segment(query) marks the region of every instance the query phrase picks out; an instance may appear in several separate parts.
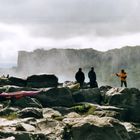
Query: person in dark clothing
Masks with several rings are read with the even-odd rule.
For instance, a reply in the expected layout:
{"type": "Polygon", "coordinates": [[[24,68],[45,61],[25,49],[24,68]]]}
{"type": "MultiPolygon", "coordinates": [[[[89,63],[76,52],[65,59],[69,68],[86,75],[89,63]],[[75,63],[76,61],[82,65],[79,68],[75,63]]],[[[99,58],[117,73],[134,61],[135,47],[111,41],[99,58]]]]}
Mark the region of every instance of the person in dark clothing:
{"type": "Polygon", "coordinates": [[[91,67],[91,69],[88,74],[89,79],[89,83],[91,88],[98,87],[98,85],[96,79],[96,74],[94,70],[94,67],[91,67]]]}
{"type": "Polygon", "coordinates": [[[85,76],[83,72],[82,73],[82,68],[79,68],[78,72],[75,74],[75,78],[78,83],[80,83],[80,87],[82,87],[85,79],[85,76]]]}

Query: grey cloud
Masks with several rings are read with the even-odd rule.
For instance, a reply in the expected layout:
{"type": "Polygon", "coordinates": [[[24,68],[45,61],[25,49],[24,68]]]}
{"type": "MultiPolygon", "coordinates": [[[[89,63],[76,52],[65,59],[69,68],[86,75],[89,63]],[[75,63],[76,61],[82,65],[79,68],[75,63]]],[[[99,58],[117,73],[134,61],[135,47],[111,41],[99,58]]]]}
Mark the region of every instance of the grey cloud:
{"type": "Polygon", "coordinates": [[[61,37],[68,37],[80,35],[97,35],[101,36],[112,35],[119,35],[128,32],[136,32],[140,31],[140,27],[138,26],[140,22],[138,15],[140,7],[140,3],[139,0],[132,1],[124,0],[116,0],[118,1],[110,0],[26,0],[22,1],[16,0],[13,1],[9,0],[0,0],[0,16],[1,22],[6,22],[14,24],[15,23],[22,24],[25,26],[27,25],[28,29],[31,31],[32,35],[52,37],[58,38],[61,37]]]}
{"type": "Polygon", "coordinates": [[[103,1],[105,0],[73,0],[69,1],[63,0],[28,0],[20,1],[16,0],[11,2],[11,0],[6,0],[6,2],[2,2],[2,0],[0,2],[1,3],[0,8],[1,13],[0,16],[2,18],[9,18],[9,20],[19,20],[32,21],[40,22],[44,21],[52,23],[53,22],[82,22],[103,22],[112,21],[112,22],[121,20],[127,15],[130,10],[128,9],[135,8],[132,6],[136,6],[131,1],[125,0],[119,0],[115,1],[109,0],[103,1]]]}

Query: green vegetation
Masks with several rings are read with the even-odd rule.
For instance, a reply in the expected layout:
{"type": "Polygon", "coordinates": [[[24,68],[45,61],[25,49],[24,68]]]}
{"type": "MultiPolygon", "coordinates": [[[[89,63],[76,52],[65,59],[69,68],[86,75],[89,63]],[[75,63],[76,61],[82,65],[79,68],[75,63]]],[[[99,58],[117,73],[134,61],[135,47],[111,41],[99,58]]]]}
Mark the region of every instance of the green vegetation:
{"type": "Polygon", "coordinates": [[[16,112],[14,112],[10,113],[11,114],[1,116],[1,118],[4,118],[8,120],[13,120],[17,118],[18,118],[18,116],[16,112]]]}
{"type": "Polygon", "coordinates": [[[84,115],[88,115],[92,114],[93,116],[95,109],[96,111],[96,107],[89,104],[80,104],[82,105],[78,105],[71,108],[75,110],[74,111],[80,114],[84,115]]]}

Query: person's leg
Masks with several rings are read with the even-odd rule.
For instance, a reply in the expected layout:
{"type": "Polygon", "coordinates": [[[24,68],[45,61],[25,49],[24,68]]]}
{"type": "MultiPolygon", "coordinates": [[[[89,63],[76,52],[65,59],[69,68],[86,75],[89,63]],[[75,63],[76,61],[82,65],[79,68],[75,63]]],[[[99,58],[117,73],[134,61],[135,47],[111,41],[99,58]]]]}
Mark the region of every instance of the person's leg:
{"type": "Polygon", "coordinates": [[[90,88],[93,88],[94,87],[93,82],[94,81],[90,81],[90,88]]]}
{"type": "Polygon", "coordinates": [[[121,87],[123,87],[123,81],[121,81],[121,87]]]}
{"type": "Polygon", "coordinates": [[[125,80],[124,83],[125,87],[127,87],[127,82],[125,80]]]}

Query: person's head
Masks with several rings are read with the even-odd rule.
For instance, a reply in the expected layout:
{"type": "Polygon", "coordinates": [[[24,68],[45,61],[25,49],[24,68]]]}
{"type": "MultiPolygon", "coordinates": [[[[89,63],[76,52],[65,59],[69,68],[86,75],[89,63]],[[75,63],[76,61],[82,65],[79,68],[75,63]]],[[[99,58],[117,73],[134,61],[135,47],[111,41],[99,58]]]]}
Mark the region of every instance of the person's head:
{"type": "Polygon", "coordinates": [[[121,71],[123,74],[125,72],[123,68],[121,71]]]}
{"type": "Polygon", "coordinates": [[[91,67],[91,70],[94,71],[94,67],[91,67]]]}
{"type": "Polygon", "coordinates": [[[79,68],[79,71],[82,71],[82,68],[79,68]]]}

